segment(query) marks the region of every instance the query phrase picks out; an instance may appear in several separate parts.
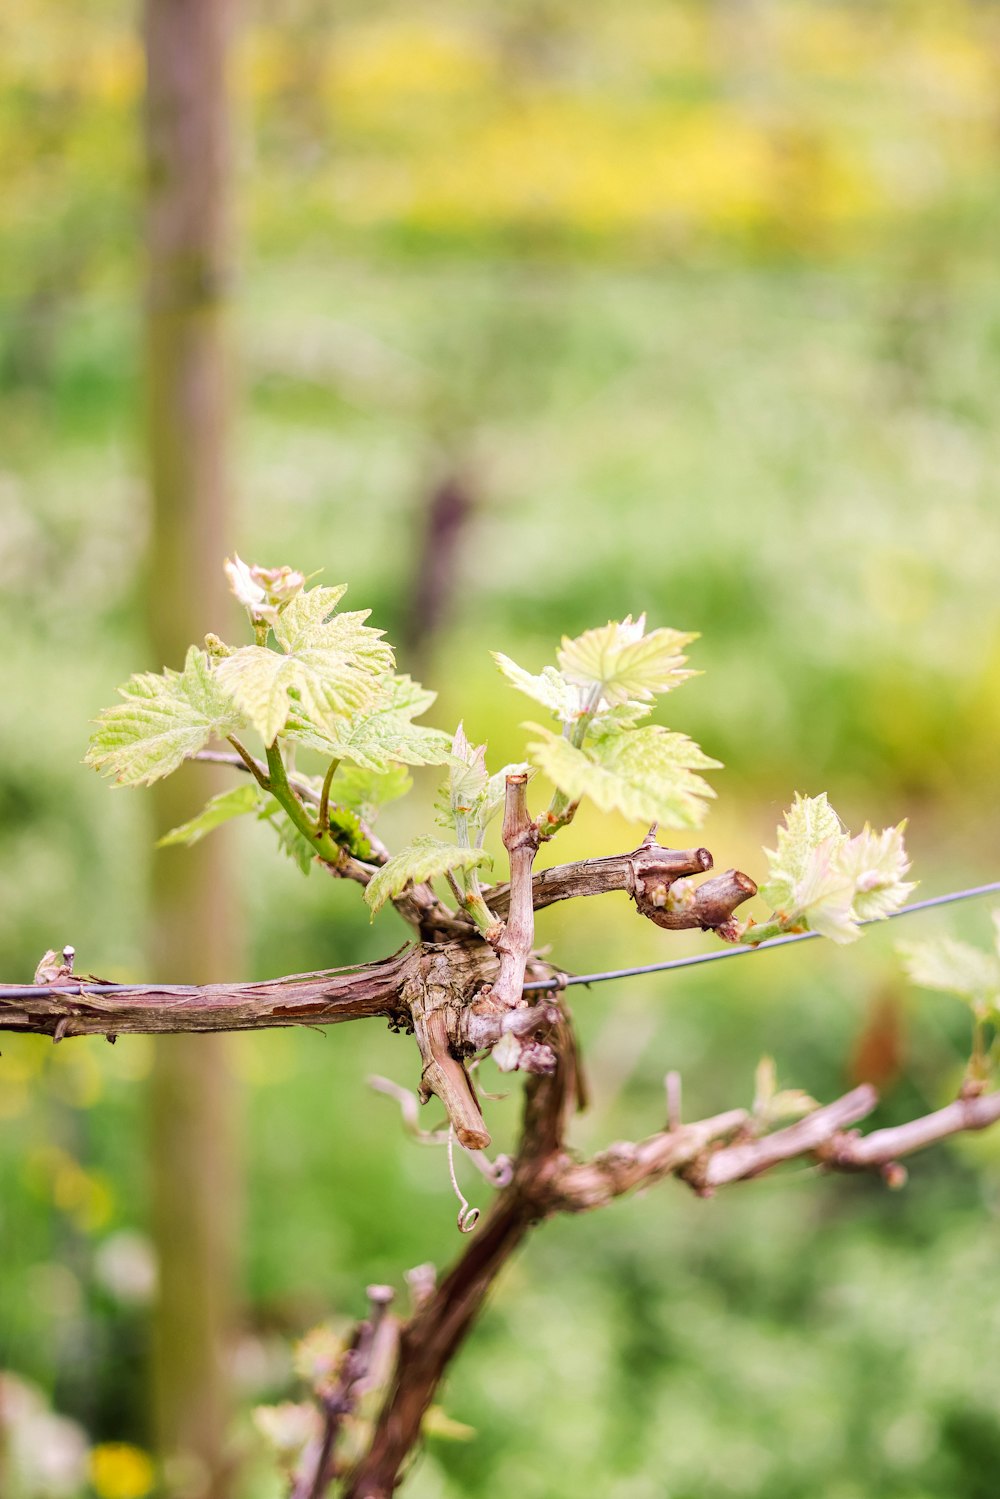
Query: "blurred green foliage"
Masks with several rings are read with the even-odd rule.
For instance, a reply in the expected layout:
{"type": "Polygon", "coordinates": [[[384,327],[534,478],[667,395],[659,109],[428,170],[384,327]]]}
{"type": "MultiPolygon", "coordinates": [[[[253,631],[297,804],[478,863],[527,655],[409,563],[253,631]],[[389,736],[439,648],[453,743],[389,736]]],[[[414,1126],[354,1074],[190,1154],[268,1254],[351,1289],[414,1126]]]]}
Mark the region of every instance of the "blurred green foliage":
{"type": "MultiPolygon", "coordinates": [[[[490,741],[493,764],[522,757],[524,704],[492,670],[491,647],[539,669],[559,635],[646,608],[653,623],[703,631],[691,661],[707,673],[669,701],[669,721],[727,763],[703,841],[752,875],[791,792],[827,789],[850,825],[909,817],[914,870],[926,893],[997,873],[1000,604],[997,591],[1000,302],[994,265],[1000,44],[993,6],[893,0],[874,4],[724,3],[401,5],[282,0],[245,26],[236,57],[242,259],[233,297],[245,394],[235,435],[244,557],[323,571],[394,636],[409,629],[429,495],[458,473],[472,501],[447,589],[447,627],[411,661],[442,694],[431,721],[490,741]]],[[[987,1135],[921,1157],[905,1194],[801,1171],[702,1204],[672,1185],[589,1220],[551,1224],[517,1262],[450,1382],[446,1408],[478,1431],[469,1444],[432,1442],[411,1483],[414,1499],[500,1493],[687,1499],[991,1497],[1000,1453],[997,1320],[989,1290],[1000,1198],[1000,1142],[987,1135]]],[[[0,745],[0,974],[22,982],[46,947],[75,942],[81,967],[113,979],[142,978],[147,816],[141,795],[112,792],[80,764],[91,718],[143,659],[139,621],[147,521],[139,438],[137,124],[142,65],[129,11],[97,0],[73,8],[31,0],[31,25],[0,21],[0,148],[7,186],[0,240],[0,615],[4,629],[0,745]]],[[[143,1079],[149,1056],[141,1040],[59,1046],[10,1038],[0,1063],[0,1363],[35,1381],[96,1440],[149,1442],[138,1372],[145,1357],[143,1079]]],[[[246,1082],[246,1331],[233,1363],[244,1407],[291,1389],[287,1341],[329,1312],[356,1314],[364,1284],[459,1249],[443,1159],[404,1141],[390,1105],[362,1086],[370,1071],[416,1083],[413,1050],[375,1025],[233,1038],[233,1061],[246,1082]]],[[[968,1016],[956,1002],[903,989],[885,930],[845,954],[811,947],[707,972],[598,989],[575,1001],[598,1101],[578,1133],[583,1149],[658,1127],[666,1067],[683,1071],[689,1114],[749,1100],[757,1058],[774,1053],[782,1081],[826,1099],[859,1067],[881,1072],[887,1122],[946,1100],[968,1053],[968,1016]]],[[[391,913],[371,927],[357,893],[279,862],[262,828],[237,835],[252,975],[305,970],[386,953],[403,938],[391,913]]],[[[540,937],[579,972],[696,949],[639,924],[616,901],[545,913],[540,937]]],[[[560,838],[553,860],[626,848],[638,830],[588,814],[560,838]]],[[[436,773],[417,771],[418,798],[386,813],[386,838],[397,844],[424,828],[436,773]]],[[[245,1499],[271,1499],[276,1480],[244,1421],[245,1499]]],[[[946,924],[982,941],[987,914],[969,910],[946,924]]],[[[490,1108],[500,1139],[514,1127],[515,1099],[490,1108]]]]}

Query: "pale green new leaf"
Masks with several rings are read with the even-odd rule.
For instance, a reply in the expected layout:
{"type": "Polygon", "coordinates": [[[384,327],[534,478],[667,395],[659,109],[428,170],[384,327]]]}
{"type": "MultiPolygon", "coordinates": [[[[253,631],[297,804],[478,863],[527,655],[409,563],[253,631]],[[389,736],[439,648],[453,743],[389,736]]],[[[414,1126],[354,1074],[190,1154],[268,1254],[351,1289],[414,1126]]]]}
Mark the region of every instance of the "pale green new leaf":
{"type": "Polygon", "coordinates": [[[436,806],[438,825],[456,833],[463,846],[469,842],[469,828],[475,826],[476,816],[487,788],[488,776],[485,760],[486,745],[472,746],[460,722],[453,738],[448,758],[448,776],[439,788],[436,806]]]}
{"type": "MultiPolygon", "coordinates": [[[[804,862],[801,874],[791,889],[787,907],[779,915],[784,915],[786,924],[801,924],[839,944],[850,943],[861,934],[853,912],[854,884],[842,866],[838,856],[846,840],[840,835],[827,838],[809,853],[804,862]]],[[[771,886],[764,886],[765,899],[770,898],[771,886]]]]}
{"type": "Polygon", "coordinates": [[[275,635],[284,650],[293,652],[308,641],[314,631],[324,623],[334,611],[347,590],[347,584],[328,586],[319,586],[298,593],[285,607],[275,624],[275,635]]]}
{"type": "Polygon", "coordinates": [[[482,850],[463,848],[423,835],[390,859],[371,880],[365,890],[365,899],[373,915],[390,899],[400,894],[408,884],[425,882],[455,869],[469,870],[491,862],[488,855],[482,850]]]}
{"type": "Polygon", "coordinates": [[[646,617],[642,614],[635,622],[630,617],[586,632],[575,639],[564,637],[556,656],[563,679],[599,696],[608,707],[633,700],[646,701],[675,687],[695,673],[683,669],[686,658],[680,653],[697,635],[664,628],[645,633],[646,617]]]}
{"type": "Polygon", "coordinates": [[[274,628],[275,639],[286,654],[302,656],[311,652],[325,653],[334,658],[339,657],[377,683],[394,667],[393,649],[382,639],[384,631],[365,625],[371,610],[331,613],[344,590],[339,588],[315,588],[294,598],[282,612],[274,628]],[[314,599],[317,594],[323,596],[319,602],[314,599]]]}
{"type": "Polygon", "coordinates": [[[450,750],[448,788],[451,806],[459,815],[472,813],[486,789],[488,778],[485,760],[486,745],[473,746],[464,731],[464,726],[460,723],[454,736],[450,750]]]}
{"type": "Polygon", "coordinates": [[[902,879],[910,867],[903,841],[904,824],[876,833],[868,826],[852,840],[823,793],[813,799],[797,795],[777,835],[777,850],[764,850],[769,862],[769,878],[761,888],[761,897],[770,904],[780,924],[786,928],[801,925],[843,944],[858,938],[861,922],[882,919],[899,909],[914,886],[902,879]]]}
{"type": "Polygon", "coordinates": [[[870,921],[884,918],[900,908],[916,885],[903,879],[910,866],[903,840],[905,822],[877,833],[866,824],[862,832],[850,840],[839,850],[838,860],[851,880],[854,889],[853,914],[858,921],[870,921]]]}
{"type": "Polygon", "coordinates": [[[342,759],[369,771],[384,772],[393,764],[424,765],[447,763],[451,752],[451,738],[441,731],[413,723],[412,719],[426,711],[437,695],[425,690],[407,676],[390,676],[382,680],[378,697],[371,709],[352,718],[331,718],[324,725],[311,721],[300,711],[293,709],[286,728],[288,738],[335,758],[342,759]]]}
{"type": "Polygon", "coordinates": [[[448,778],[440,787],[437,803],[438,825],[454,831],[462,847],[471,842],[480,847],[488,826],[504,803],[506,791],[506,775],[518,772],[530,772],[533,768],[523,763],[506,765],[492,777],[488,774],[485,758],[486,745],[472,746],[461,723],[452,742],[448,778]]]}
{"type": "Polygon", "coordinates": [[[146,785],[170,773],[213,738],[223,738],[244,724],[239,710],[219,688],[218,675],[206,653],[192,646],[188,651],[183,672],[167,669],[161,674],[137,674],[117,690],[124,701],[101,712],[86,755],[86,763],[111,776],[121,785],[146,785]]]}
{"type": "Polygon", "coordinates": [[[1000,958],[949,936],[923,942],[899,944],[898,949],[910,980],[921,987],[947,992],[961,997],[976,1007],[986,1006],[996,1008],[1000,1003],[1000,958]]]}
{"type": "Polygon", "coordinates": [[[796,793],[792,807],[785,814],[785,823],[777,832],[777,850],[764,850],[769,863],[769,879],[761,889],[761,895],[777,913],[795,904],[795,887],[806,875],[813,853],[828,840],[833,844],[848,841],[838,816],[829,805],[826,792],[812,799],[796,793]]]}
{"type": "Polygon", "coordinates": [[[190,846],[198,842],[209,832],[235,817],[259,810],[264,795],[255,782],[249,781],[212,797],[197,816],[173,829],[158,841],[157,847],[164,847],[180,844],[190,846]]]}
{"type": "Polygon", "coordinates": [[[270,746],[288,721],[292,699],[299,701],[307,717],[320,724],[365,710],[378,701],[381,680],[393,664],[392,651],[380,638],[382,632],[363,625],[369,611],[328,616],[343,593],[343,588],[317,588],[293,597],[272,626],[281,652],[257,645],[242,647],[220,662],[217,671],[219,684],[270,746]]]}
{"type": "MultiPolygon", "coordinates": [[[[265,647],[253,645],[240,648],[220,662],[218,670],[220,684],[240,711],[260,734],[266,745],[271,745],[284,726],[288,716],[292,690],[304,697],[314,711],[316,696],[322,693],[323,681],[295,658],[281,655],[265,647]]],[[[318,712],[323,713],[328,705],[321,695],[318,712]]]]}
{"type": "Polygon", "coordinates": [[[584,708],[584,696],[580,688],[565,681],[556,669],[550,666],[545,667],[540,675],[533,675],[502,653],[494,652],[493,657],[500,670],[517,689],[551,710],[556,717],[564,722],[573,722],[584,708]]]}
{"type": "Polygon", "coordinates": [[[704,801],[715,793],[696,771],[720,766],[687,737],[655,725],[608,734],[582,750],[544,728],[529,724],[543,737],[527,746],[535,764],[574,802],[588,795],[603,812],[617,811],[631,820],[689,829],[699,826],[705,814],[704,801]]]}

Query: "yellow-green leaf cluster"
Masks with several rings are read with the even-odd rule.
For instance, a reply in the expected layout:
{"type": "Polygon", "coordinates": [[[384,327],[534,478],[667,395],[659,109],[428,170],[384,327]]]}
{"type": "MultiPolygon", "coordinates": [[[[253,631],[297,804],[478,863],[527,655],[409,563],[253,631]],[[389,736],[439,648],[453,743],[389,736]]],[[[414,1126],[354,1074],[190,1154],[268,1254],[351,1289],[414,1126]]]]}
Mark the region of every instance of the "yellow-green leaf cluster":
{"type": "Polygon", "coordinates": [[[294,702],[318,725],[372,708],[379,699],[382,678],[393,666],[392,650],[381,638],[383,632],[364,625],[370,611],[332,613],[345,588],[315,588],[291,598],[272,627],[278,651],[261,644],[243,646],[221,660],[216,668],[219,686],[270,746],[286,725],[294,702]]]}
{"type": "Polygon", "coordinates": [[[778,829],[776,850],[764,850],[769,864],[769,877],[761,889],[761,897],[771,905],[779,926],[811,929],[839,943],[850,943],[860,935],[860,923],[885,918],[900,908],[915,885],[903,879],[910,866],[903,839],[905,823],[877,833],[867,825],[854,839],[846,832],[824,793],[812,798],[796,795],[793,806],[786,812],[784,826],[778,829]]]}
{"type": "Polygon", "coordinates": [[[649,702],[695,674],[683,669],[686,658],[680,652],[697,636],[662,627],[646,634],[646,618],[644,614],[634,621],[629,616],[622,622],[609,622],[606,626],[589,630],[575,639],[564,638],[556,656],[563,680],[578,687],[591,698],[596,692],[599,701],[610,707],[631,702],[649,702]]]}
{"type": "Polygon", "coordinates": [[[493,654],[499,668],[517,689],[549,708],[562,723],[573,724],[584,714],[594,719],[616,707],[630,705],[648,711],[648,704],[696,673],[684,669],[686,658],[681,652],[697,635],[664,628],[646,632],[645,614],[586,631],[576,638],[564,637],[557,653],[558,668],[547,666],[540,675],[532,675],[500,652],[493,654]]]}

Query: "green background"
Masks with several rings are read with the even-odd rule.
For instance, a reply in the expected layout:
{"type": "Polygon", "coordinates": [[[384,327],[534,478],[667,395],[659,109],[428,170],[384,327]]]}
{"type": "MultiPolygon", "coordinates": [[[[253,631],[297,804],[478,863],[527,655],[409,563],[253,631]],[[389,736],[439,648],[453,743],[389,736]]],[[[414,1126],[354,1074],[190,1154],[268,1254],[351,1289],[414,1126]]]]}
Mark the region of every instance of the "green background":
{"type": "MultiPolygon", "coordinates": [[[[646,609],[651,623],[702,632],[690,659],[704,673],[669,700],[667,720],[726,763],[700,841],[753,876],[791,793],[826,790],[851,829],[905,817],[922,895],[998,877],[1000,287],[995,270],[1000,39],[990,5],[758,3],[655,2],[328,7],[289,2],[246,17],[234,57],[239,243],[232,311],[241,400],[234,436],[241,555],[350,582],[349,601],[398,638],[410,616],[428,496],[444,475],[461,474],[473,501],[452,573],[446,624],[410,666],[441,693],[429,721],[489,742],[491,766],[521,757],[528,706],[494,672],[491,648],[539,670],[562,635],[646,609]]],[[[1000,1326],[995,1294],[1000,1145],[985,1135],[918,1157],[905,1193],[799,1169],[703,1203],[672,1182],[590,1219],[547,1225],[512,1267],[446,1389],[447,1413],[476,1429],[469,1442],[431,1441],[410,1482],[414,1499],[500,1494],[656,1499],[992,1497],[1000,1458],[1000,1326]]],[[[28,23],[0,22],[0,148],[7,187],[0,236],[0,675],[0,974],[27,982],[42,951],[73,941],[82,969],[142,980],[148,831],[142,794],[110,790],[80,764],[90,720],[143,658],[141,608],[148,520],[140,448],[138,47],[131,13],[96,0],[73,9],[31,0],[28,23]]],[[[281,1492],[248,1411],[296,1390],[287,1347],[319,1319],[358,1315],[365,1287],[428,1259],[442,1266],[460,1249],[444,1158],[404,1140],[391,1104],[364,1087],[372,1071],[415,1085],[413,1048],[376,1025],[233,1038],[243,1109],[245,1310],[234,1366],[245,1499],[281,1492]]],[[[151,1441],[143,1404],[146,1307],[107,1270],[109,1242],[143,1256],[147,1165],[141,1135],[148,1045],[7,1039],[0,1068],[0,1365],[32,1380],[95,1440],[151,1441]]],[[[959,1002],[906,989],[894,953],[897,927],[844,952],[824,945],[579,992],[575,1005],[597,1101],[576,1132],[583,1150],[660,1127],[666,1068],[683,1072],[687,1115],[750,1102],[758,1057],[773,1053],[782,1082],[830,1099],[876,1059],[885,1071],[883,1123],[929,1110],[955,1094],[970,1028],[959,1002]]],[[[258,828],[237,828],[249,977],[312,969],[392,952],[404,933],[391,912],[370,926],[356,890],[297,873],[258,828]]],[[[709,938],[667,938],[611,899],[542,916],[538,934],[568,969],[587,971],[707,949],[709,938]]],[[[584,811],[548,856],[557,860],[631,848],[642,830],[584,811]]],[[[382,830],[393,844],[426,826],[436,773],[428,770],[382,830]]],[[[987,942],[987,907],[909,920],[907,938],[950,930],[987,942]]],[[[500,1142],[517,1121],[514,1097],[489,1109],[500,1142]]],[[[489,1192],[470,1171],[465,1190],[482,1207],[489,1192]]]]}

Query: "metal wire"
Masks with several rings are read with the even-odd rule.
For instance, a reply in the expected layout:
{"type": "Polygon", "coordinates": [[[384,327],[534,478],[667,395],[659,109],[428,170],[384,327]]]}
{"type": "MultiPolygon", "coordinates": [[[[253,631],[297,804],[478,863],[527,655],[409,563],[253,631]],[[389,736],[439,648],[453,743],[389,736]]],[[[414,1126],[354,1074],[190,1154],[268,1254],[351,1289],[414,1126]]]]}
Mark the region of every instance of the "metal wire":
{"type": "MultiPolygon", "coordinates": [[[[756,945],[730,946],[717,951],[652,964],[580,975],[559,974],[550,979],[529,981],[523,985],[524,992],[538,992],[696,966],[806,941],[822,935],[815,932],[803,932],[776,937],[756,945]]],[[[82,997],[124,993],[136,996],[157,994],[196,997],[200,990],[194,985],[91,983],[81,980],[59,985],[0,985],[0,1001],[36,998],[46,993],[82,997]]],[[[910,903],[887,917],[864,922],[860,925],[874,925],[885,919],[891,919],[985,895],[1000,893],[999,881],[910,903]]]]}
{"type": "MultiPolygon", "coordinates": [[[[776,937],[756,945],[731,946],[717,951],[652,964],[582,975],[560,975],[549,980],[536,980],[523,984],[523,991],[542,991],[577,985],[586,985],[617,979],[685,968],[785,946],[819,937],[820,933],[810,931],[776,937]]],[[[893,919],[925,910],[992,893],[1000,893],[1000,881],[925,899],[909,904],[890,914],[888,918],[878,918],[860,923],[862,925],[874,925],[885,919],[893,919]]]]}
{"type": "Polygon", "coordinates": [[[72,980],[58,985],[30,985],[22,986],[0,985],[0,1000],[37,998],[41,994],[57,994],[81,997],[126,993],[136,996],[159,994],[181,996],[197,997],[199,993],[198,987],[193,985],[91,983],[84,980],[72,980]]]}

